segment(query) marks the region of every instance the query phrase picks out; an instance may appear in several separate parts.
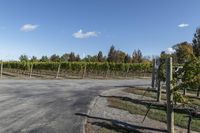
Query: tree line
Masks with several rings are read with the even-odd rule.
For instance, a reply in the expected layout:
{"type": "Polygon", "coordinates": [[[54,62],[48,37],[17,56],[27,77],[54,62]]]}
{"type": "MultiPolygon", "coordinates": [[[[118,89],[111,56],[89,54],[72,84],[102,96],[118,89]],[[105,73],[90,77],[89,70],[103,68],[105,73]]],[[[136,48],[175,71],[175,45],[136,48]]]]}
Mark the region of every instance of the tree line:
{"type": "Polygon", "coordinates": [[[80,58],[79,54],[75,54],[74,52],[68,53],[66,53],[61,56],[54,54],[49,57],[47,56],[42,56],[39,60],[36,56],[32,56],[30,60],[27,55],[21,55],[19,58],[20,61],[25,61],[25,62],[29,61],[34,62],[77,62],[81,61],[88,62],[104,62],[121,63],[137,63],[150,62],[150,57],[144,56],[143,55],[141,50],[140,49],[136,50],[133,51],[132,56],[121,50],[116,50],[115,46],[113,45],[112,45],[107,55],[107,56],[102,54],[104,53],[101,51],[100,51],[95,55],[88,55],[82,59],[80,58]]]}
{"type": "Polygon", "coordinates": [[[191,43],[186,41],[182,42],[181,42],[177,44],[172,47],[175,51],[174,53],[170,54],[169,54],[164,51],[161,52],[161,58],[169,57],[169,56],[173,57],[173,62],[175,63],[182,64],[191,60],[197,57],[200,57],[200,27],[198,28],[197,28],[194,34],[194,36],[191,43]]]}

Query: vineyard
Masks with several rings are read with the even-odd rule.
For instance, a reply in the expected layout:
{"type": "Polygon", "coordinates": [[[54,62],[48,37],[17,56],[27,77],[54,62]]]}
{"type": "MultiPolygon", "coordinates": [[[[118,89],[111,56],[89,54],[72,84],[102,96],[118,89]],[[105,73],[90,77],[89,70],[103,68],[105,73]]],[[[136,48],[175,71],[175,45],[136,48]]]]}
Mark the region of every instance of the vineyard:
{"type": "Polygon", "coordinates": [[[99,62],[95,63],[91,62],[2,62],[2,70],[4,75],[14,74],[15,75],[25,75],[31,77],[46,77],[69,78],[120,78],[125,78],[144,77],[149,77],[151,76],[152,66],[150,63],[111,63],[105,62],[101,63],[99,62]]]}
{"type": "MultiPolygon", "coordinates": [[[[174,118],[174,112],[178,113],[182,112],[183,113],[189,118],[187,127],[188,129],[188,133],[190,132],[191,128],[199,131],[199,129],[193,125],[198,125],[200,116],[199,100],[200,86],[200,58],[194,58],[182,64],[177,65],[172,63],[172,59],[171,57],[168,59],[163,59],[161,58],[156,61],[157,60],[154,60],[153,65],[153,71],[154,69],[152,76],[152,86],[153,88],[157,88],[157,102],[161,102],[163,97],[162,92],[166,92],[166,97],[167,107],[166,105],[167,111],[167,123],[168,131],[173,133],[174,131],[174,118]],[[161,86],[165,84],[165,87],[161,86]],[[191,122],[194,121],[194,123],[191,122]]],[[[183,126],[181,123],[179,126],[183,126]]]]}

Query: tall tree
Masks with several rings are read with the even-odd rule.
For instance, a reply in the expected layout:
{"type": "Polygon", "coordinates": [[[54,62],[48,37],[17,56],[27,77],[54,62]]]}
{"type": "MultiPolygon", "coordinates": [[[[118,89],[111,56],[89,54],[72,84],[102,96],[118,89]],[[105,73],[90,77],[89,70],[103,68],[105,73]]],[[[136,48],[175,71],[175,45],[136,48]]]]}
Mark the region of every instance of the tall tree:
{"type": "Polygon", "coordinates": [[[48,62],[49,60],[50,59],[46,56],[42,56],[40,60],[42,62],[48,62]]]}
{"type": "Polygon", "coordinates": [[[77,54],[75,60],[76,61],[80,61],[81,59],[79,54],[77,54]]]}
{"type": "Polygon", "coordinates": [[[36,56],[32,56],[31,60],[29,61],[33,62],[37,62],[38,60],[36,56]]]}
{"type": "Polygon", "coordinates": [[[131,63],[131,58],[127,53],[124,59],[124,63],[131,63]]]}
{"type": "Polygon", "coordinates": [[[195,56],[200,56],[200,28],[197,28],[195,35],[194,33],[193,44],[193,49],[195,56]]]}
{"type": "Polygon", "coordinates": [[[19,59],[22,63],[23,61],[27,62],[29,60],[27,55],[21,55],[19,58],[19,59]]]}
{"type": "Polygon", "coordinates": [[[55,62],[59,62],[60,60],[60,56],[55,54],[54,54],[50,57],[50,61],[55,62]]]}
{"type": "Polygon", "coordinates": [[[143,56],[141,50],[137,49],[139,50],[134,50],[133,54],[132,55],[132,59],[133,63],[141,63],[142,61],[143,56]]]}
{"type": "Polygon", "coordinates": [[[103,60],[103,55],[102,51],[99,51],[98,55],[97,56],[98,62],[102,62],[104,59],[103,60]]]}
{"type": "Polygon", "coordinates": [[[66,53],[61,56],[61,61],[67,62],[69,60],[70,56],[68,53],[66,53]]]}
{"type": "Polygon", "coordinates": [[[172,47],[175,49],[175,53],[177,60],[178,63],[183,63],[187,61],[192,59],[193,56],[194,58],[193,49],[193,48],[191,44],[187,42],[184,42],[177,44],[172,47]]]}
{"type": "Polygon", "coordinates": [[[69,55],[69,61],[71,62],[76,61],[76,57],[74,52],[71,52],[69,55]]]}
{"type": "Polygon", "coordinates": [[[108,62],[114,62],[115,53],[116,51],[114,46],[113,44],[110,48],[108,55],[108,59],[107,57],[108,62]]]}

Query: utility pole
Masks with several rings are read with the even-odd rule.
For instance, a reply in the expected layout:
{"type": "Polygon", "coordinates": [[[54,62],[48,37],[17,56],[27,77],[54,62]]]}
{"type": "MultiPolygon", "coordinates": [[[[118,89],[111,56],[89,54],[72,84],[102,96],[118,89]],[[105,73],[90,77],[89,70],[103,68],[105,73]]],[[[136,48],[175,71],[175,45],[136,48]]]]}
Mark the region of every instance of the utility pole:
{"type": "Polygon", "coordinates": [[[173,94],[171,93],[172,87],[173,89],[172,82],[173,79],[172,74],[172,57],[168,58],[167,57],[166,64],[166,89],[167,105],[167,127],[168,133],[174,133],[174,118],[173,103],[173,94]]]}

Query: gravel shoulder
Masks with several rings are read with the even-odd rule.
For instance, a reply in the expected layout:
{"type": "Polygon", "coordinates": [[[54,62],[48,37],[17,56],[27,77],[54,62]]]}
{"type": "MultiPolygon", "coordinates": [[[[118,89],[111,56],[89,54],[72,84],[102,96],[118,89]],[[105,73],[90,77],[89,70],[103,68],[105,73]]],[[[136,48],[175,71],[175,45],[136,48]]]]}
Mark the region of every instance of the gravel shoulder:
{"type": "MultiPolygon", "coordinates": [[[[96,98],[92,108],[90,109],[89,116],[93,116],[101,118],[116,120],[116,121],[121,122],[132,125],[138,127],[142,126],[143,127],[148,127],[153,128],[158,130],[160,131],[142,129],[138,129],[133,132],[155,133],[159,133],[162,132],[159,130],[166,130],[166,124],[162,122],[146,118],[144,122],[142,123],[144,116],[133,114],[131,114],[127,111],[122,110],[114,108],[108,107],[108,103],[107,98],[98,96],[96,98]]],[[[120,131],[120,132],[129,132],[127,131],[121,131],[123,129],[116,130],[112,130],[112,127],[110,127],[106,120],[101,120],[88,118],[87,120],[86,127],[86,132],[89,133],[94,133],[98,132],[101,133],[102,128],[111,128],[109,132],[112,131],[116,131],[113,133],[120,131]]],[[[141,99],[141,95],[138,95],[127,93],[121,90],[125,89],[123,88],[117,88],[119,89],[107,90],[109,91],[105,91],[100,95],[107,96],[117,96],[128,97],[134,99],[141,99]]],[[[188,131],[184,129],[176,126],[175,126],[175,132],[178,133],[184,133],[188,131]]],[[[145,97],[145,99],[147,99],[151,100],[151,98],[145,97]]],[[[111,125],[114,123],[110,123],[111,125]]]]}

